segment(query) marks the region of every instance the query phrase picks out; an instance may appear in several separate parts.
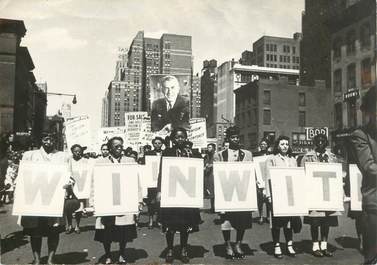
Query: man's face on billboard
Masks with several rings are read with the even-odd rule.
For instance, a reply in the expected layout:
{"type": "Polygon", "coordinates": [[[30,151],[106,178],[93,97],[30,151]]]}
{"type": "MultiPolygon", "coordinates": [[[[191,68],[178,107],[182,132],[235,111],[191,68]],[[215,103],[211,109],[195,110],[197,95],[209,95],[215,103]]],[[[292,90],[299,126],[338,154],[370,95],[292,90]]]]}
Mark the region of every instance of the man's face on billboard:
{"type": "Polygon", "coordinates": [[[169,80],[165,80],[162,84],[162,91],[164,95],[164,96],[169,102],[174,103],[179,93],[180,88],[178,83],[177,80],[173,79],[167,79],[169,80]]]}

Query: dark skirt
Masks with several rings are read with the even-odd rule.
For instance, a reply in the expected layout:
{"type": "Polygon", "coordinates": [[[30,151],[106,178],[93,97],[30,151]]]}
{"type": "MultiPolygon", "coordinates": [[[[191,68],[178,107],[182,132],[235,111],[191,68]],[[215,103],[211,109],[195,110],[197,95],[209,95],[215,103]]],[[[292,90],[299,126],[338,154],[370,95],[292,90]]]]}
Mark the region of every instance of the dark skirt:
{"type": "Polygon", "coordinates": [[[136,226],[135,224],[127,225],[115,225],[115,216],[106,216],[108,217],[103,217],[102,216],[101,221],[104,226],[104,229],[96,229],[95,231],[95,235],[94,240],[97,241],[104,243],[119,242],[131,242],[134,240],[133,239],[137,238],[137,233],[136,226]]]}
{"type": "Polygon", "coordinates": [[[227,212],[223,214],[220,215],[220,217],[222,222],[229,221],[232,227],[237,230],[242,230],[251,229],[252,227],[252,212],[248,211],[241,211],[237,212],[227,212]]]}
{"type": "Polygon", "coordinates": [[[191,232],[195,232],[199,231],[199,226],[202,222],[201,216],[198,208],[160,208],[160,223],[161,221],[163,231],[165,232],[168,230],[181,231],[185,230],[191,232]]]}
{"type": "Polygon", "coordinates": [[[271,218],[272,228],[282,228],[287,227],[289,222],[290,222],[290,226],[294,233],[298,233],[301,231],[302,227],[302,223],[301,218],[297,216],[292,216],[294,217],[273,217],[271,218]]]}
{"type": "Polygon", "coordinates": [[[148,190],[147,197],[145,201],[147,205],[148,209],[148,213],[151,215],[152,215],[158,212],[160,203],[158,202],[156,196],[157,198],[158,189],[156,188],[148,188],[148,190]]]}
{"type": "Polygon", "coordinates": [[[214,198],[214,178],[212,170],[211,172],[204,175],[204,197],[205,199],[209,199],[214,198]]]}
{"type": "Polygon", "coordinates": [[[55,236],[64,231],[65,229],[63,225],[55,226],[49,226],[48,221],[49,217],[39,217],[38,220],[38,224],[36,227],[30,228],[24,228],[23,230],[23,234],[26,235],[34,237],[46,237],[55,236]]]}
{"type": "Polygon", "coordinates": [[[315,227],[318,226],[322,226],[326,225],[330,227],[337,227],[338,225],[338,217],[336,216],[332,216],[328,215],[334,212],[326,212],[326,216],[321,217],[307,216],[304,217],[304,224],[307,224],[315,227]]]}

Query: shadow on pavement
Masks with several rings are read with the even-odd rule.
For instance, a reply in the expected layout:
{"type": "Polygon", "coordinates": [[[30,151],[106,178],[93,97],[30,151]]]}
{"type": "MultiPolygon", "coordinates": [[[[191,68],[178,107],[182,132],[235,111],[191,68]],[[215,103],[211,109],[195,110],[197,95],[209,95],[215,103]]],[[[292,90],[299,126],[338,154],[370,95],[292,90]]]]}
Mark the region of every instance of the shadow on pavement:
{"type": "Polygon", "coordinates": [[[29,243],[29,240],[24,236],[23,231],[18,231],[9,234],[4,237],[1,241],[2,250],[2,254],[6,253],[20,247],[29,243]]]}
{"type": "MultiPolygon", "coordinates": [[[[91,260],[87,258],[88,253],[84,252],[67,252],[69,253],[59,254],[55,255],[54,262],[54,263],[59,264],[74,264],[87,263],[91,260]]],[[[41,258],[41,263],[43,264],[47,263],[47,256],[45,256],[41,258]]]]}
{"type": "MultiPolygon", "coordinates": [[[[225,258],[226,251],[225,244],[221,244],[217,245],[214,245],[213,248],[214,255],[220,257],[225,258]]],[[[254,256],[254,252],[258,251],[255,249],[251,249],[248,244],[241,244],[241,248],[244,252],[246,256],[254,256]]]]}
{"type": "MultiPolygon", "coordinates": [[[[188,245],[188,255],[190,259],[195,258],[203,258],[205,253],[206,253],[210,252],[202,246],[190,245],[188,245]]],[[[175,259],[179,259],[181,247],[176,245],[173,249],[175,259]]],[[[161,253],[159,257],[163,259],[165,259],[167,251],[167,248],[165,248],[161,253]]]]}
{"type": "Polygon", "coordinates": [[[342,247],[345,248],[359,249],[360,247],[360,243],[359,239],[346,236],[344,237],[339,237],[334,240],[342,247]]]}
{"type": "MultiPolygon", "coordinates": [[[[135,263],[137,260],[147,258],[148,256],[147,252],[143,249],[126,248],[125,252],[125,256],[127,263],[135,263]]],[[[119,251],[112,251],[110,255],[113,263],[117,263],[119,258],[119,251]]],[[[106,258],[104,254],[98,259],[98,264],[104,264],[106,258]]]]}

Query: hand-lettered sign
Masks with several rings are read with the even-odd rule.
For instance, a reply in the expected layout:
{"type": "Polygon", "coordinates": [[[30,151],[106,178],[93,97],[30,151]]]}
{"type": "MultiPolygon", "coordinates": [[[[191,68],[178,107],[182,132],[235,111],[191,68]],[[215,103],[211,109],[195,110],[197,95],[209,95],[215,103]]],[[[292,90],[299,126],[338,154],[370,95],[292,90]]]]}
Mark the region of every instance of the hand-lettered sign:
{"type": "Polygon", "coordinates": [[[349,167],[350,188],[351,205],[351,210],[354,211],[361,211],[362,209],[362,196],[361,191],[362,175],[358,167],[354,164],[350,164],[349,167]]]}
{"type": "Polygon", "coordinates": [[[203,160],[197,158],[167,157],[163,157],[162,160],[161,195],[161,207],[169,208],[170,207],[199,208],[203,208],[203,160]]]}
{"type": "Polygon", "coordinates": [[[228,211],[250,211],[257,210],[257,203],[256,188],[254,164],[251,162],[214,162],[213,166],[214,174],[215,204],[215,211],[219,212],[228,211]]]}
{"type": "Polygon", "coordinates": [[[305,172],[304,168],[291,167],[283,168],[275,167],[269,168],[270,175],[272,195],[273,211],[274,216],[302,216],[308,214],[308,208],[306,204],[306,195],[307,191],[302,187],[305,187],[305,172]]]}
{"type": "Polygon", "coordinates": [[[15,191],[15,200],[13,208],[13,215],[58,217],[63,216],[63,212],[65,192],[64,185],[67,184],[70,176],[68,165],[65,163],[37,162],[21,161],[18,173],[16,190],[15,191]]]}
{"type": "Polygon", "coordinates": [[[310,198],[308,201],[308,206],[309,210],[336,211],[344,211],[343,202],[343,189],[342,168],[342,164],[338,163],[328,163],[310,162],[305,163],[306,179],[306,189],[308,198],[310,198]]]}
{"type": "Polygon", "coordinates": [[[94,189],[94,200],[95,216],[109,216],[129,214],[134,214],[138,213],[139,191],[139,165],[135,164],[128,164],[124,163],[120,164],[115,164],[110,163],[106,164],[96,164],[93,169],[94,189]]]}

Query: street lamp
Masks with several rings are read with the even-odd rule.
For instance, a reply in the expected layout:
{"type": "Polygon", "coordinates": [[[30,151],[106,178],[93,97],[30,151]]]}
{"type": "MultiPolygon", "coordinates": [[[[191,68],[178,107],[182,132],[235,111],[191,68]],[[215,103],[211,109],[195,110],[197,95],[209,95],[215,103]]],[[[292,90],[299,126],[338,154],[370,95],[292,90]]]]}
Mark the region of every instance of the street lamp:
{"type": "Polygon", "coordinates": [[[65,96],[73,96],[73,98],[72,103],[74,104],[78,103],[77,102],[76,94],[72,94],[60,93],[50,92],[45,93],[48,95],[52,95],[65,96]]]}

